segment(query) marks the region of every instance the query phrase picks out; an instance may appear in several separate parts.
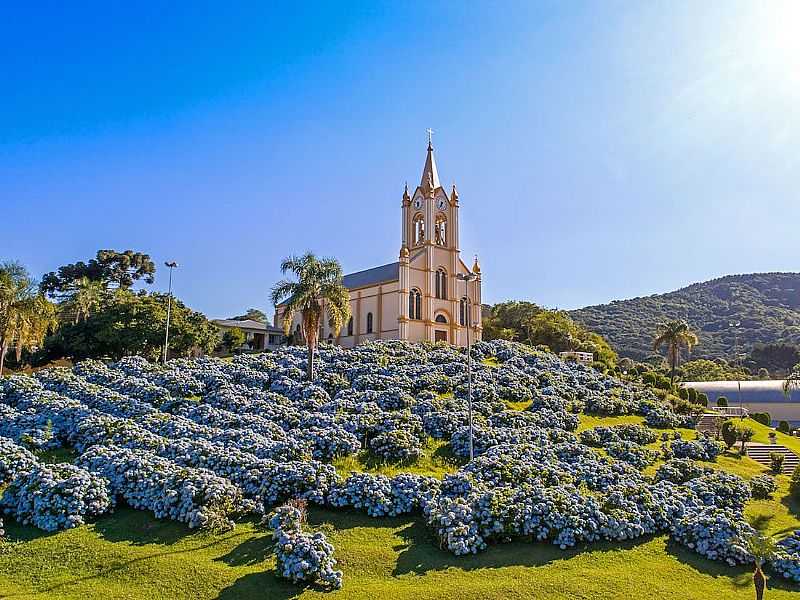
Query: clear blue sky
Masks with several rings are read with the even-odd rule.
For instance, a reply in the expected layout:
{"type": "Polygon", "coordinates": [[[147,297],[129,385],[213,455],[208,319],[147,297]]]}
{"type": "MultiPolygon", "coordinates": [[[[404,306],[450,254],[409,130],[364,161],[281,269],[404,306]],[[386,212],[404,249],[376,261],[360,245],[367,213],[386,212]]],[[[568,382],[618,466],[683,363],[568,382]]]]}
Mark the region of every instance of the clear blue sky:
{"type": "MultiPolygon", "coordinates": [[[[267,296],[283,256],[308,250],[338,257],[349,272],[396,260],[400,242],[400,202],[404,181],[416,185],[422,169],[427,128],[432,127],[442,183],[457,182],[461,199],[462,253],[481,256],[486,302],[515,298],[566,308],[673,289],[688,283],[730,273],[800,269],[800,2],[691,2],[485,2],[285,3],[124,3],[11,3],[0,24],[0,259],[19,259],[37,276],[105,248],[146,250],[158,261],[177,259],[176,294],[212,317],[230,316],[252,306],[268,309],[267,296]]],[[[154,287],[166,287],[165,268],[154,287]]]]}

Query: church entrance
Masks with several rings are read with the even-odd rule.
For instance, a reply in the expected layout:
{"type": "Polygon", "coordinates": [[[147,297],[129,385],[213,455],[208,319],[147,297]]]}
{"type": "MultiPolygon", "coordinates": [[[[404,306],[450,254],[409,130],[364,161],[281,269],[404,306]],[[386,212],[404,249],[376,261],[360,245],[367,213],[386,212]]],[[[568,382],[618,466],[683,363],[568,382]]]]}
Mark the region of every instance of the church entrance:
{"type": "Polygon", "coordinates": [[[435,341],[438,342],[442,341],[443,342],[447,342],[448,338],[447,331],[440,330],[436,330],[434,331],[435,337],[435,341]]]}

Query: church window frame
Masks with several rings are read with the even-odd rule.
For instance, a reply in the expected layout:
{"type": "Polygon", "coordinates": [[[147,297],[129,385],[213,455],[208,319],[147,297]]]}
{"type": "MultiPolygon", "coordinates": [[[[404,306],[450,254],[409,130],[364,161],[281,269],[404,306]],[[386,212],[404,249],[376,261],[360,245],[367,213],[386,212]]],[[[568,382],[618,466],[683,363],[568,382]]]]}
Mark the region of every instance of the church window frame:
{"type": "Polygon", "coordinates": [[[351,316],[347,324],[347,336],[353,336],[353,317],[351,316]]]}
{"type": "Polygon", "coordinates": [[[416,246],[424,244],[425,240],[425,219],[423,213],[416,213],[412,219],[412,235],[413,245],[416,246]]]}
{"type": "Polygon", "coordinates": [[[447,324],[448,320],[446,315],[440,313],[440,314],[436,315],[435,320],[434,318],[435,323],[442,324],[447,324]]]}
{"type": "Polygon", "coordinates": [[[460,299],[459,306],[459,321],[461,326],[465,326],[467,325],[469,309],[469,302],[466,296],[465,296],[460,299]]]}
{"type": "Polygon", "coordinates": [[[366,333],[369,334],[373,333],[373,316],[372,312],[368,312],[366,316],[366,333]]]}
{"type": "Polygon", "coordinates": [[[416,288],[412,288],[409,293],[409,319],[420,320],[421,318],[422,296],[420,290],[416,288]]]}
{"type": "Polygon", "coordinates": [[[447,272],[443,267],[439,267],[435,273],[435,297],[438,299],[447,299],[447,272]]]}
{"type": "Polygon", "coordinates": [[[434,237],[435,244],[439,246],[447,246],[448,241],[447,240],[447,216],[442,213],[438,213],[435,218],[434,237]]]}

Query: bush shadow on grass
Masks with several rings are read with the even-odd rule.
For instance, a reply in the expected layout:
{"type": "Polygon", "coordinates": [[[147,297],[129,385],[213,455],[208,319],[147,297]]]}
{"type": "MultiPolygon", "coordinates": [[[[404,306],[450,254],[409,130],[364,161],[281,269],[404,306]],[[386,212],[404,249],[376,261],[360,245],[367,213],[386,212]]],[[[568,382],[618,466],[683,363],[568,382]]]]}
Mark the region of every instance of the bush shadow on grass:
{"type": "MultiPolygon", "coordinates": [[[[731,579],[733,585],[737,588],[744,590],[753,587],[752,574],[752,565],[743,565],[731,566],[721,561],[716,561],[705,558],[671,539],[667,539],[664,550],[682,563],[690,566],[699,572],[716,577],[727,577],[731,579]]],[[[769,575],[768,588],[789,591],[800,591],[800,586],[793,584],[779,575],[774,573],[769,574],[770,568],[765,568],[769,575]]]]}
{"type": "Polygon", "coordinates": [[[516,566],[533,567],[543,566],[558,560],[566,560],[587,552],[613,552],[630,549],[653,540],[653,536],[645,536],[637,539],[614,543],[602,542],[581,545],[563,550],[551,543],[521,540],[507,543],[493,544],[480,553],[463,556],[457,556],[445,549],[439,547],[439,542],[420,519],[399,532],[405,543],[393,548],[400,552],[393,572],[394,576],[410,574],[423,575],[430,571],[441,571],[452,567],[462,570],[468,570],[516,566]]]}
{"type": "Polygon", "coordinates": [[[102,517],[95,522],[94,529],[101,537],[111,542],[126,542],[136,545],[158,544],[165,545],[171,545],[181,540],[198,533],[182,523],[168,520],[157,519],[149,512],[130,508],[126,504],[118,507],[113,514],[102,517]]]}
{"type": "Polygon", "coordinates": [[[216,599],[221,600],[242,600],[246,598],[255,598],[273,600],[285,600],[299,597],[305,590],[323,591],[326,589],[317,586],[296,584],[278,577],[275,569],[263,571],[242,576],[229,586],[221,590],[216,599]]]}
{"type": "Polygon", "coordinates": [[[5,535],[3,539],[10,542],[27,542],[42,538],[50,537],[59,533],[58,531],[51,532],[47,532],[30,525],[23,525],[11,517],[0,514],[4,522],[5,535]]]}
{"type": "Polygon", "coordinates": [[[235,547],[225,555],[215,559],[230,566],[250,566],[260,564],[273,554],[274,541],[271,534],[266,534],[250,538],[235,547]]]}
{"type": "Polygon", "coordinates": [[[355,528],[386,528],[393,529],[409,525],[418,519],[422,522],[423,518],[418,514],[395,517],[372,517],[357,509],[349,508],[333,509],[314,506],[309,506],[307,519],[309,526],[316,530],[328,523],[337,531],[342,531],[355,528]]]}

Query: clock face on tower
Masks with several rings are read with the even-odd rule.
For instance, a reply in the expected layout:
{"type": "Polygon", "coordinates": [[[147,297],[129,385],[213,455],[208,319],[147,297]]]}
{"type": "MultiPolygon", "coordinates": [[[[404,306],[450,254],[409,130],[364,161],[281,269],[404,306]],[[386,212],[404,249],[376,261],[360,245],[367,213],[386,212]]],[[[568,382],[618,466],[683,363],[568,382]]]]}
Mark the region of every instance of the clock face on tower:
{"type": "Polygon", "coordinates": [[[447,200],[443,199],[445,198],[440,198],[437,203],[437,208],[442,211],[446,210],[448,205],[447,200]]]}
{"type": "Polygon", "coordinates": [[[415,209],[420,209],[422,204],[422,199],[420,198],[416,198],[414,202],[414,205],[415,209]]]}

